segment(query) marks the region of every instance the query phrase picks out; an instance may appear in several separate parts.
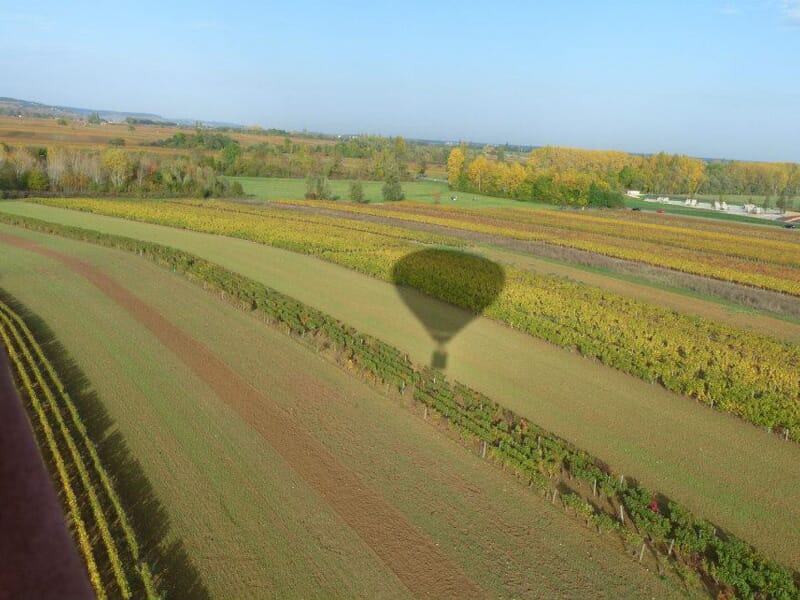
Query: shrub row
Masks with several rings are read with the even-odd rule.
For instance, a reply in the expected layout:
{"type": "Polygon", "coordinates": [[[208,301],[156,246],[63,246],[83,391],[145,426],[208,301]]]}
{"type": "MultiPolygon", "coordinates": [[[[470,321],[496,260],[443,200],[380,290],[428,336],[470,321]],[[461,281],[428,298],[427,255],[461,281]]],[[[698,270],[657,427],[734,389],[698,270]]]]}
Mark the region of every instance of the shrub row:
{"type": "Polygon", "coordinates": [[[222,267],[184,252],[155,244],[73,227],[57,225],[26,218],[0,216],[2,220],[36,230],[134,252],[227,296],[246,310],[250,310],[281,324],[290,332],[304,337],[317,347],[331,343],[336,346],[341,364],[354,364],[372,379],[393,384],[400,392],[410,389],[415,399],[437,412],[463,434],[483,442],[495,457],[512,466],[538,489],[547,489],[551,480],[565,473],[592,486],[593,492],[608,499],[606,508],[587,502],[577,495],[565,495],[565,503],[600,530],[617,530],[632,547],[645,544],[668,557],[678,570],[690,569],[713,580],[720,588],[743,598],[772,598],[786,600],[798,597],[797,575],[762,556],[753,548],[735,537],[721,534],[708,522],[695,518],[678,504],[666,501],[656,502],[650,491],[616,475],[604,463],[562,439],[536,426],[466,386],[448,382],[438,371],[415,367],[405,355],[379,340],[363,334],[332,317],[222,267]],[[613,506],[622,506],[623,524],[617,521],[613,506]]]}
{"type": "Polygon", "coordinates": [[[691,567],[702,575],[712,579],[723,590],[734,591],[740,598],[796,598],[798,594],[797,582],[791,572],[762,556],[748,545],[735,537],[718,535],[716,529],[708,522],[694,517],[678,504],[668,501],[657,502],[655,495],[645,488],[615,475],[605,464],[563,440],[505,409],[485,396],[458,383],[450,384],[438,373],[425,368],[417,381],[414,390],[415,399],[436,410],[453,425],[485,443],[495,457],[510,465],[527,478],[532,486],[544,490],[549,488],[550,479],[559,477],[563,471],[591,487],[594,496],[607,499],[606,503],[585,501],[579,494],[571,493],[563,496],[562,501],[588,523],[593,524],[600,532],[612,530],[620,532],[631,546],[648,545],[681,568],[691,567]],[[618,520],[612,506],[622,507],[621,518],[627,515],[636,528],[630,529],[618,520]]]}

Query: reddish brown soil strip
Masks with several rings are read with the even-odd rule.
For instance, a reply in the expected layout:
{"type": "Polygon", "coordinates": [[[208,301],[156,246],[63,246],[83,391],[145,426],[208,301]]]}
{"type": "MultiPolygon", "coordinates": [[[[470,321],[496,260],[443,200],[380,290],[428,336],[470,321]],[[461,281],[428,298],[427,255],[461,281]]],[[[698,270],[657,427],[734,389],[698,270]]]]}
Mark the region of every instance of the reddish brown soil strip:
{"type": "Polygon", "coordinates": [[[89,599],[94,597],[86,573],[66,526],[64,514],[41,456],[21,400],[14,386],[5,350],[0,342],[0,600],[34,598],[43,600],[64,598],[77,599],[89,599]]]}
{"type": "Polygon", "coordinates": [[[253,388],[210,350],[188,335],[110,277],[84,262],[26,239],[0,233],[0,242],[20,247],[56,260],[83,276],[132,315],[173,352],[224,401],[238,412],[244,420],[257,430],[286,461],[341,517],[417,597],[441,599],[462,599],[483,597],[482,591],[436,545],[379,495],[364,484],[357,475],[343,465],[288,415],[269,400],[267,395],[253,388]]]}

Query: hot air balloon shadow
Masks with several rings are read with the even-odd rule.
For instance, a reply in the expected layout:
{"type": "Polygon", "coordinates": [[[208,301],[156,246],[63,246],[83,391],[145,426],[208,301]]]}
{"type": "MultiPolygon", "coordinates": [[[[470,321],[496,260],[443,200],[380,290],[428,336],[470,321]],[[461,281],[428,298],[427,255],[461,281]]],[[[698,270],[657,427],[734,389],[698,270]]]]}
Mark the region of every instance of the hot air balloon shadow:
{"type": "Polygon", "coordinates": [[[438,249],[426,249],[406,255],[394,264],[392,278],[403,301],[426,329],[437,345],[432,355],[431,367],[443,370],[447,364],[446,344],[495,300],[503,288],[505,276],[502,268],[488,259],[461,251],[438,249]],[[431,301],[431,296],[455,304],[466,307],[466,309],[431,301]]]}

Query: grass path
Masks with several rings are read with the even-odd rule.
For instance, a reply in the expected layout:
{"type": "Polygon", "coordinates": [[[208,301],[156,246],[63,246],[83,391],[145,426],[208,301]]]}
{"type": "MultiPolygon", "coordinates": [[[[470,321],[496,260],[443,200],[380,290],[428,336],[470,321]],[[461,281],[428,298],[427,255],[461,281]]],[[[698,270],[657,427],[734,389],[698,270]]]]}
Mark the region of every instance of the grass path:
{"type": "Polygon", "coordinates": [[[130,254],[2,226],[2,233],[21,237],[89,264],[101,279],[109,275],[120,289],[109,296],[58,260],[7,244],[0,245],[0,285],[46,320],[96,386],[97,391],[162,498],[176,536],[183,538],[213,597],[357,597],[408,598],[409,589],[366,542],[357,525],[348,522],[302,466],[288,458],[297,436],[265,437],[263,414],[292,419],[294,431],[311,438],[349,472],[358,473],[366,495],[372,494],[411,522],[416,530],[492,597],[669,597],[671,591],[593,533],[452,442],[401,407],[386,400],[303,347],[202,291],[191,283],[130,254]],[[206,362],[227,372],[226,378],[248,383],[238,404],[223,401],[233,389],[198,374],[183,345],[164,340],[165,333],[171,339],[192,340],[213,352],[206,362]],[[127,294],[135,295],[152,329],[118,301],[127,294]]]}

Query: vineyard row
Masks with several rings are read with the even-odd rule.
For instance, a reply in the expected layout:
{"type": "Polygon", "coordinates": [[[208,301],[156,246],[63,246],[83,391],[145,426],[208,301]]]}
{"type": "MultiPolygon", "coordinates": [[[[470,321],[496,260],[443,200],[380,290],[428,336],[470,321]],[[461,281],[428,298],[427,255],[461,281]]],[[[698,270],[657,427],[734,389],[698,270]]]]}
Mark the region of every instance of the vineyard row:
{"type": "Polygon", "coordinates": [[[0,302],[0,335],[6,347],[22,390],[29,403],[29,414],[44,454],[57,481],[76,540],[97,598],[143,598],[154,599],[159,597],[150,567],[142,558],[136,536],[121,503],[110,476],[104,467],[77,409],[53,367],[24,321],[6,303],[0,302]]]}
{"type": "Polygon", "coordinates": [[[425,205],[383,206],[379,207],[314,201],[290,201],[295,204],[431,224],[575,249],[749,286],[800,296],[800,245],[790,240],[763,239],[757,236],[740,234],[704,232],[693,228],[664,227],[638,221],[589,216],[574,213],[562,214],[553,210],[509,209],[503,211],[458,209],[425,205]]]}

